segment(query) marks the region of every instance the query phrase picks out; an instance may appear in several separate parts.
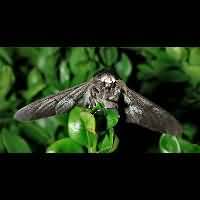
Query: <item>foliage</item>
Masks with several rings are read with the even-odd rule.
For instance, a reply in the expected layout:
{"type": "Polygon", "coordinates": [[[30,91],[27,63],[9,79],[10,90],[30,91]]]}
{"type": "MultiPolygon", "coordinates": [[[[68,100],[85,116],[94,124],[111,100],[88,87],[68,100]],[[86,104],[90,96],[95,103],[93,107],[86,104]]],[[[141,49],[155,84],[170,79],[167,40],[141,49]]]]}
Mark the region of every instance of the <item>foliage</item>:
{"type": "MultiPolygon", "coordinates": [[[[169,110],[181,123],[184,127],[184,131],[182,137],[176,137],[168,135],[164,133],[160,135],[160,140],[155,140],[156,146],[156,152],[169,153],[200,153],[199,121],[195,116],[198,112],[200,108],[200,48],[167,47],[165,48],[153,47],[139,48],[91,47],[68,48],[52,47],[29,48],[25,47],[18,48],[0,48],[0,149],[0,153],[32,153],[36,152],[59,153],[109,153],[114,152],[119,148],[120,138],[117,133],[117,126],[121,119],[119,113],[115,110],[105,110],[101,104],[92,110],[87,108],[75,107],[68,113],[61,115],[35,121],[23,123],[15,121],[13,118],[14,113],[21,107],[37,99],[57,92],[83,82],[89,79],[101,69],[111,69],[132,88],[169,110]]],[[[154,145],[149,143],[149,148],[154,145]]]]}

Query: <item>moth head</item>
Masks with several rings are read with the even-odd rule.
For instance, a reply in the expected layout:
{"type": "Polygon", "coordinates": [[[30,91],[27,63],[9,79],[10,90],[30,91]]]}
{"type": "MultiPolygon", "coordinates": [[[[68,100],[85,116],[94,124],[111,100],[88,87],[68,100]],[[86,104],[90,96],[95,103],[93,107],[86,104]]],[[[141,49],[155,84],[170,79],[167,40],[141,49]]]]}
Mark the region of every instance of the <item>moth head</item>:
{"type": "Polygon", "coordinates": [[[115,82],[116,80],[114,76],[112,74],[108,73],[103,73],[98,76],[98,80],[99,80],[104,83],[106,84],[104,85],[109,85],[115,82]]]}

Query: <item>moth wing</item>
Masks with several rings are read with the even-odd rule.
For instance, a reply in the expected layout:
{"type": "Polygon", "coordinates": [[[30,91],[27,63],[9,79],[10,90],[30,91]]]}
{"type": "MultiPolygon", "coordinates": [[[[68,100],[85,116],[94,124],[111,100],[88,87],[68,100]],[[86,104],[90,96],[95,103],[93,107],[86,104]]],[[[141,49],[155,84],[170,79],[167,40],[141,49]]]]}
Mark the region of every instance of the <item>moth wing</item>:
{"type": "Polygon", "coordinates": [[[182,133],[182,128],[178,121],[168,112],[162,108],[152,102],[141,95],[132,90],[127,87],[126,87],[124,93],[123,91],[124,101],[127,106],[125,109],[126,119],[127,123],[134,123],[146,128],[147,128],[153,131],[164,133],[168,133],[173,135],[177,135],[182,133]]]}
{"type": "Polygon", "coordinates": [[[88,83],[85,83],[78,86],[73,87],[66,90],[62,91],[55,95],[48,96],[44,98],[42,98],[27,105],[16,112],[14,118],[19,121],[26,121],[49,117],[57,114],[61,114],[68,111],[70,109],[74,106],[77,101],[81,98],[85,91],[87,87],[88,83]]]}

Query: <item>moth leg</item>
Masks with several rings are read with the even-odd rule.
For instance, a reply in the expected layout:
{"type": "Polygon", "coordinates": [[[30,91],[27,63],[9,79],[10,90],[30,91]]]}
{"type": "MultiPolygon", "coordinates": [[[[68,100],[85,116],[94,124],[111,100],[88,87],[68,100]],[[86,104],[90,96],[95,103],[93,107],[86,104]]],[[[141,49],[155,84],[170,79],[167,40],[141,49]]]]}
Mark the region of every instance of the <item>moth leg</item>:
{"type": "Polygon", "coordinates": [[[116,82],[119,88],[121,88],[126,95],[128,93],[128,89],[124,81],[120,80],[116,80],[116,82]]]}

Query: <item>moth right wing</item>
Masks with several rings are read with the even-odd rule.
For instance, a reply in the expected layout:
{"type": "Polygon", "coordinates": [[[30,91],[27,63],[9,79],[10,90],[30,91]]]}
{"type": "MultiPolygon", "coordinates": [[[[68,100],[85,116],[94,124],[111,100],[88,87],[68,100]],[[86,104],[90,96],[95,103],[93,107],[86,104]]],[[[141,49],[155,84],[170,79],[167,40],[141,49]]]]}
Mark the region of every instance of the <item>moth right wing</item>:
{"type": "Polygon", "coordinates": [[[49,117],[57,114],[61,114],[68,111],[70,109],[75,105],[78,100],[82,97],[85,92],[87,88],[89,83],[83,83],[83,84],[68,89],[58,93],[58,94],[45,97],[33,102],[29,104],[17,111],[14,117],[16,120],[21,121],[26,121],[49,117]]]}
{"type": "Polygon", "coordinates": [[[122,88],[124,88],[123,94],[124,98],[124,101],[127,106],[125,109],[125,113],[127,118],[126,121],[129,123],[134,123],[154,131],[162,133],[166,132],[170,134],[177,135],[182,133],[182,128],[178,121],[169,113],[168,112],[152,102],[141,95],[135,92],[127,87],[123,84],[122,88]]]}

